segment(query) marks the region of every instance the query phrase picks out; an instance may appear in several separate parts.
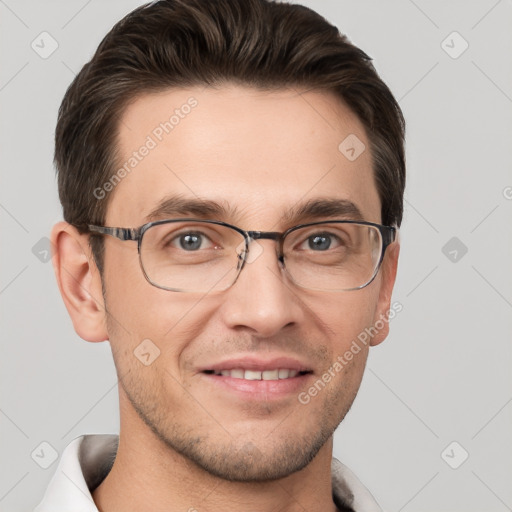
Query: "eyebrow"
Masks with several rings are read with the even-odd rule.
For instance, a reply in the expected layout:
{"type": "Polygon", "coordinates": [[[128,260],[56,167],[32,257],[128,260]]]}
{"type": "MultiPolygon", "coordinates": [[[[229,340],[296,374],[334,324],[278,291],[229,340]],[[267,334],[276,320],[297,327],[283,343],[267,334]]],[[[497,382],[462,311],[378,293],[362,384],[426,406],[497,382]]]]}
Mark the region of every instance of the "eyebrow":
{"type": "Polygon", "coordinates": [[[317,199],[312,199],[304,203],[299,203],[287,211],[282,217],[285,223],[300,223],[309,220],[323,219],[324,218],[328,219],[336,217],[341,217],[352,220],[360,221],[365,220],[359,208],[351,201],[345,199],[329,198],[319,198],[317,199]]]}
{"type": "Polygon", "coordinates": [[[236,218],[240,216],[238,209],[227,204],[222,204],[213,200],[186,198],[179,195],[171,195],[164,198],[158,204],[146,217],[146,223],[157,220],[182,216],[191,216],[200,218],[221,220],[232,217],[236,218]]]}
{"type": "MultiPolygon", "coordinates": [[[[225,202],[221,203],[213,200],[188,198],[178,195],[171,195],[164,198],[158,204],[146,217],[146,222],[184,216],[189,216],[206,219],[226,221],[240,220],[242,212],[238,208],[225,202]]],[[[364,220],[361,210],[351,201],[345,199],[331,198],[316,198],[294,205],[283,214],[280,220],[285,224],[297,224],[312,220],[337,218],[341,217],[352,220],[364,220]]]]}

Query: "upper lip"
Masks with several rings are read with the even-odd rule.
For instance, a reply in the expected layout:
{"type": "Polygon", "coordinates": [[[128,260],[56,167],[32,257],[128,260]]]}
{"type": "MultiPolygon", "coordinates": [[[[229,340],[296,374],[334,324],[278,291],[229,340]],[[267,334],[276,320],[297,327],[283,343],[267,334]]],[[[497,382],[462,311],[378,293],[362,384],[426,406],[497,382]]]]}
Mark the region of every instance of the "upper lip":
{"type": "Polygon", "coordinates": [[[295,358],[286,356],[277,356],[264,358],[252,356],[239,356],[241,357],[232,358],[221,361],[199,368],[200,372],[210,370],[219,371],[236,369],[240,368],[246,370],[260,371],[280,369],[285,369],[296,370],[297,372],[312,371],[311,367],[295,358]]]}

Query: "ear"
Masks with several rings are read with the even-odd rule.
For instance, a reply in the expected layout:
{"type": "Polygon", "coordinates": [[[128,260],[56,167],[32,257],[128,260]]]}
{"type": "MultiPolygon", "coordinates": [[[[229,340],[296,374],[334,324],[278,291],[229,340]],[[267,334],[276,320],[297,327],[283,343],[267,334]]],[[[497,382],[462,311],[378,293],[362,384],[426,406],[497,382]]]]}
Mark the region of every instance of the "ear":
{"type": "Polygon", "coordinates": [[[82,234],[73,226],[65,222],[59,222],[52,228],[51,237],[53,254],[52,261],[60,292],[77,334],[86,341],[95,342],[104,341],[108,339],[106,324],[105,306],[102,291],[101,277],[90,248],[88,235],[82,234]]]}
{"type": "Polygon", "coordinates": [[[392,292],[396,278],[397,268],[400,249],[399,241],[396,241],[387,247],[380,271],[381,273],[381,285],[373,325],[378,327],[376,335],[371,339],[370,346],[376,346],[386,339],[389,333],[389,314],[391,303],[392,292]]]}

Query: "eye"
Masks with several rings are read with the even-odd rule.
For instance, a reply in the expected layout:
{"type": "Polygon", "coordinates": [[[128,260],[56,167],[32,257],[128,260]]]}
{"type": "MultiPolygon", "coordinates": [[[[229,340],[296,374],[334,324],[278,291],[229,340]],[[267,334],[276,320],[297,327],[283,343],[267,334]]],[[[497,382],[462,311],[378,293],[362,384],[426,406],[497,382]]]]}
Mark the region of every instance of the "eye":
{"type": "Polygon", "coordinates": [[[209,238],[205,235],[199,232],[188,232],[186,233],[182,233],[175,237],[170,241],[168,245],[187,251],[196,251],[202,249],[210,248],[212,244],[209,238]]]}
{"type": "Polygon", "coordinates": [[[299,247],[300,251],[301,250],[326,251],[330,249],[336,248],[343,244],[341,243],[340,238],[331,233],[323,232],[309,235],[299,247]]]}
{"type": "Polygon", "coordinates": [[[310,249],[315,250],[326,250],[330,248],[332,241],[331,237],[328,235],[322,234],[320,235],[316,235],[308,237],[308,245],[310,249]]]}

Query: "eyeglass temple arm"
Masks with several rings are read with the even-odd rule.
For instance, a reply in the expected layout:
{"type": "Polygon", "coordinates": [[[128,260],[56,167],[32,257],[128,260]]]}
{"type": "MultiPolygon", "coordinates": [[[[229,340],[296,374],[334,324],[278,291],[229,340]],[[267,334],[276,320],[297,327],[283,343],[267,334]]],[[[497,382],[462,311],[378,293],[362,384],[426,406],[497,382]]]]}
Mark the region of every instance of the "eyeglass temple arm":
{"type": "Polygon", "coordinates": [[[383,243],[384,247],[386,247],[392,243],[397,239],[397,228],[388,226],[385,226],[386,229],[382,232],[383,238],[383,243]]]}
{"type": "Polygon", "coordinates": [[[91,225],[87,225],[90,232],[103,234],[105,235],[109,235],[124,241],[129,240],[138,241],[140,234],[140,230],[136,228],[129,228],[107,227],[91,225]]]}

